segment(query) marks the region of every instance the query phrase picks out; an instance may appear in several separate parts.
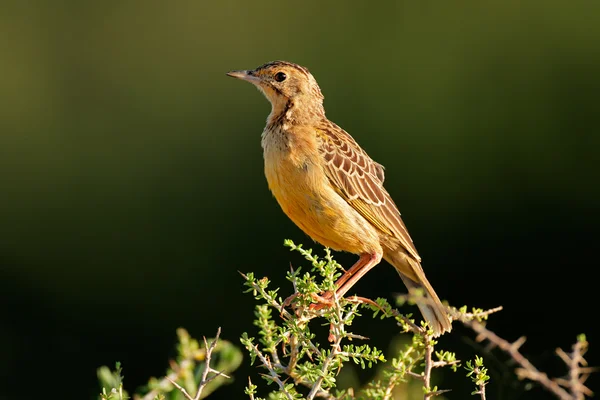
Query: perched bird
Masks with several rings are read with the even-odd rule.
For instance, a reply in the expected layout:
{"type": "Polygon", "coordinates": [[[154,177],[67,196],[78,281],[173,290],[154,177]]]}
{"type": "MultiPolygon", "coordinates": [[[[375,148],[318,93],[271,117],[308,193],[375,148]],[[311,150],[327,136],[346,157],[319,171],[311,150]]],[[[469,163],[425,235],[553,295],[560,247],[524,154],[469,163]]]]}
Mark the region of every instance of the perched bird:
{"type": "MultiPolygon", "coordinates": [[[[314,77],[305,67],[286,61],[273,61],[252,70],[239,70],[228,72],[229,76],[250,82],[263,92],[273,106],[262,135],[262,146],[264,151],[265,173],[270,190],[287,216],[312,239],[330,248],[359,255],[359,260],[338,279],[336,294],[339,299],[365,274],[384,259],[394,266],[410,292],[421,289],[424,296],[416,302],[436,336],[451,330],[451,319],[426,277],[421,266],[421,259],[392,199],[384,187],[384,168],[370,157],[347,132],[326,118],[323,103],[324,97],[314,77]]],[[[324,293],[323,301],[331,300],[333,293],[324,293]]]]}

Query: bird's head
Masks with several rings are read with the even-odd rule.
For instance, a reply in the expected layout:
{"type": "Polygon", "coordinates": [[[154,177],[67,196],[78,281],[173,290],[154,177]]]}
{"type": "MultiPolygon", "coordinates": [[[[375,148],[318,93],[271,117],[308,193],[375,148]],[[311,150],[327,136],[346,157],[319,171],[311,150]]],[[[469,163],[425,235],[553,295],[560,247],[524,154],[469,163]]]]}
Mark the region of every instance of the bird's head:
{"type": "Polygon", "coordinates": [[[324,115],[323,106],[323,96],[314,76],[304,67],[287,61],[273,61],[252,70],[239,70],[228,72],[228,76],[248,81],[261,90],[272,105],[272,111],[270,119],[276,118],[285,113],[289,113],[288,117],[299,119],[308,118],[312,116],[317,117],[324,115]]]}

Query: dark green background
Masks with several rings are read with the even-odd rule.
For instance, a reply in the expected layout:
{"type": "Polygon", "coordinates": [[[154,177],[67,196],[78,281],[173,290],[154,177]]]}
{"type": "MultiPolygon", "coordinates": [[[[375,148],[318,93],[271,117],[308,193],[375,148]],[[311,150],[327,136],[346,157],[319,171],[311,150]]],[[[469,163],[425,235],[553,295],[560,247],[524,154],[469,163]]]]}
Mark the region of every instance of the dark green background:
{"type": "MultiPolygon", "coordinates": [[[[568,347],[580,331],[589,333],[592,364],[598,365],[597,292],[599,200],[600,48],[600,6],[594,1],[412,2],[351,2],[131,1],[2,2],[0,15],[0,399],[52,398],[89,399],[96,393],[95,368],[122,360],[129,389],[164,371],[179,326],[187,327],[194,336],[211,335],[222,325],[224,338],[235,341],[244,329],[253,332],[251,296],[241,294],[240,270],[270,276],[286,295],[292,290],[283,280],[288,264],[307,264],[281,246],[284,238],[313,245],[283,214],[270,195],[263,176],[260,136],[270,106],[252,86],[224,76],[227,70],[251,68],[278,58],[308,66],[323,89],[328,116],[350,132],[373,158],[387,167],[386,185],[402,211],[432,283],[442,297],[457,305],[506,306],[489,326],[512,341],[522,334],[531,338],[524,350],[540,365],[559,375],[564,372],[552,353],[556,346],[568,347]]],[[[354,290],[365,297],[388,296],[406,290],[391,267],[384,265],[370,273],[354,290]]],[[[394,332],[390,324],[368,323],[359,328],[383,348],[394,332]]],[[[245,363],[233,385],[216,393],[215,398],[241,398],[247,374],[258,374],[245,363]]],[[[458,328],[446,347],[459,346],[466,331],[458,328]]],[[[500,384],[492,379],[488,397],[500,398],[500,384]]],[[[536,389],[522,398],[549,398],[536,389]]],[[[351,265],[355,256],[338,255],[343,265],[351,265]]],[[[444,380],[452,388],[465,378],[444,380]]],[[[467,388],[453,398],[469,398],[467,388]]]]}

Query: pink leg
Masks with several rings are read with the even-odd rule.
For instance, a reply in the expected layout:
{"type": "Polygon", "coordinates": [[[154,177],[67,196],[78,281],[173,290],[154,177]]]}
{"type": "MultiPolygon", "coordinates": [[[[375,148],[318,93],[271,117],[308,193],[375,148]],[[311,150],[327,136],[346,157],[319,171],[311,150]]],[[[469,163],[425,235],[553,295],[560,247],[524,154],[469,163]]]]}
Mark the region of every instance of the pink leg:
{"type": "MultiPolygon", "coordinates": [[[[335,285],[337,288],[336,292],[337,298],[341,298],[358,280],[381,261],[382,255],[377,253],[370,254],[367,253],[361,254],[359,260],[336,281],[335,285]]],[[[327,292],[322,295],[315,295],[314,298],[318,303],[311,306],[314,309],[319,309],[332,305],[332,301],[333,293],[327,292]]]]}
{"type": "Polygon", "coordinates": [[[371,254],[362,254],[359,259],[351,269],[346,272],[336,283],[337,288],[336,293],[338,299],[342,297],[350,290],[352,286],[374,267],[379,264],[382,258],[382,254],[376,253],[371,254]]]}
{"type": "Polygon", "coordinates": [[[370,258],[370,254],[362,254],[355,264],[348,270],[336,281],[335,285],[338,289],[343,286],[345,282],[358,272],[361,268],[369,262],[370,258]]]}

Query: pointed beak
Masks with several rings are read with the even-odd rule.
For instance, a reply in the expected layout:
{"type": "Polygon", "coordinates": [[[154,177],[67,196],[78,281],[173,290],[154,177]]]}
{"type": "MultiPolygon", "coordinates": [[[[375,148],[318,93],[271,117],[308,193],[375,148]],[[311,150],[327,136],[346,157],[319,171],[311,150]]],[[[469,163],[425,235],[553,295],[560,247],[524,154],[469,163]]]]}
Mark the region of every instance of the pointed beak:
{"type": "Polygon", "coordinates": [[[235,70],[227,73],[228,76],[240,79],[245,79],[248,75],[248,71],[244,70],[235,70]]]}
{"type": "Polygon", "coordinates": [[[226,74],[227,75],[231,77],[243,80],[256,84],[260,81],[260,78],[254,75],[253,71],[245,70],[233,70],[235,71],[231,71],[226,74]]]}

